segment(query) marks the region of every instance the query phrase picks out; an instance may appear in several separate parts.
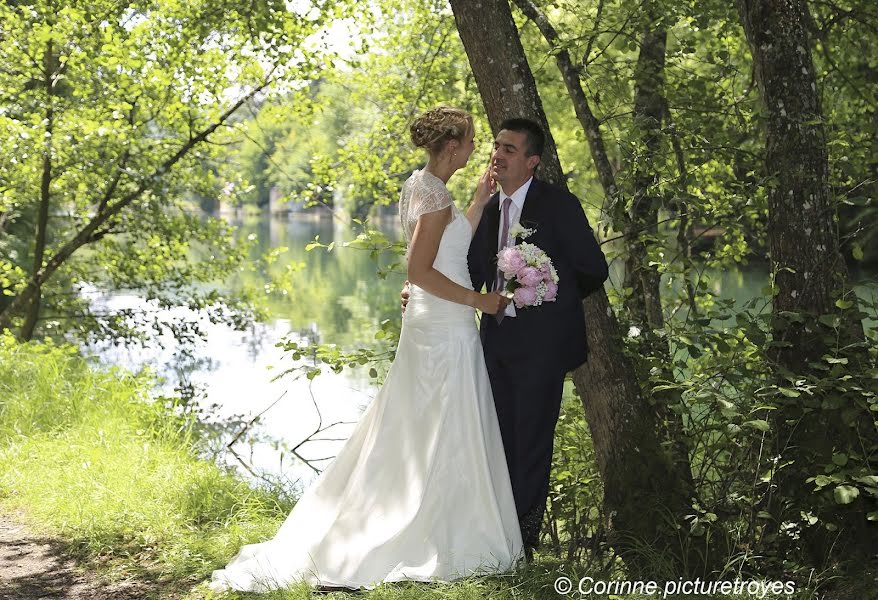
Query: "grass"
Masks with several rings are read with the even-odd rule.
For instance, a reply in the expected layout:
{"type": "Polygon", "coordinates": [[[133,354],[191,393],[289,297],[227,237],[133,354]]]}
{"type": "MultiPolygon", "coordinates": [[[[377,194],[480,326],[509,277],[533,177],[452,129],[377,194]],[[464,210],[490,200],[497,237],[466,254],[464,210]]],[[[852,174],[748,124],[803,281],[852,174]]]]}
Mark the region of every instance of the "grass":
{"type": "Polygon", "coordinates": [[[71,349],[39,344],[18,345],[0,341],[0,507],[22,513],[32,527],[70,540],[72,550],[82,558],[111,558],[115,569],[164,581],[198,581],[234,553],[241,543],[271,535],[291,507],[282,495],[256,489],[196,454],[191,420],[175,406],[148,400],[152,380],[146,375],[137,376],[117,370],[97,371],[71,349]]]}
{"type": "MultiPolygon", "coordinates": [[[[173,400],[149,398],[154,380],[147,374],[136,375],[115,369],[99,369],[78,355],[75,349],[44,343],[18,344],[0,335],[0,510],[21,514],[32,528],[67,541],[72,552],[89,566],[99,566],[110,577],[135,576],[152,582],[157,595],[201,599],[228,599],[249,597],[241,594],[212,594],[203,584],[213,569],[222,567],[241,545],[270,538],[293,505],[283,490],[258,489],[198,454],[199,441],[194,419],[173,400]]],[[[553,590],[554,579],[563,574],[575,581],[587,574],[580,567],[565,565],[544,557],[525,568],[505,576],[473,578],[451,584],[393,584],[360,593],[335,592],[323,595],[305,586],[258,596],[267,600],[322,598],[337,600],[469,600],[556,599],[564,597],[553,590]]],[[[663,596],[629,594],[610,597],[634,600],[663,596]]],[[[568,597],[601,599],[606,595],[578,595],[575,591],[568,597]]],[[[609,581],[610,575],[590,574],[596,580],[609,581]]]]}

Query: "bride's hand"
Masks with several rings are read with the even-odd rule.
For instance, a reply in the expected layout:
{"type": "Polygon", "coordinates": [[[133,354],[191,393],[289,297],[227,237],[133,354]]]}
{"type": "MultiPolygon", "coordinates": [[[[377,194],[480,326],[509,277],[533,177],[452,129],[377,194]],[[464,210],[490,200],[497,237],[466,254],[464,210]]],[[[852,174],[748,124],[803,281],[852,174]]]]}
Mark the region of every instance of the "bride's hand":
{"type": "Polygon", "coordinates": [[[480,178],[472,201],[479,206],[484,207],[496,191],[496,183],[492,177],[490,165],[480,178]]]}
{"type": "Polygon", "coordinates": [[[496,292],[491,292],[486,294],[480,294],[477,303],[476,308],[480,310],[484,313],[493,315],[503,311],[509,303],[509,299],[496,292]]]}
{"type": "Polygon", "coordinates": [[[406,280],[402,289],[400,293],[401,303],[401,310],[404,315],[410,296],[410,284],[408,280],[406,280]]]}

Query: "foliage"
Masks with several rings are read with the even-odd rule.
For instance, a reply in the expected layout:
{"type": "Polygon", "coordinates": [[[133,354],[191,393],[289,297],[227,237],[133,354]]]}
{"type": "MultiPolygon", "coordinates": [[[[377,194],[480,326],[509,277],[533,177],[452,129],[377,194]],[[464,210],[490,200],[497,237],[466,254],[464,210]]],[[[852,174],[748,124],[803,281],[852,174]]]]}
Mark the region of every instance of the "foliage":
{"type": "Polygon", "coordinates": [[[319,78],[306,89],[294,94],[270,98],[257,106],[250,106],[237,126],[228,136],[231,145],[221,157],[217,168],[226,181],[235,182],[236,190],[232,197],[233,203],[263,208],[267,206],[272,188],[277,188],[285,202],[294,202],[308,190],[314,191],[313,199],[331,206],[333,202],[331,194],[316,189],[321,184],[311,166],[315,156],[325,156],[335,152],[348,126],[348,112],[341,110],[326,110],[330,105],[334,108],[342,106],[346,90],[319,78]]]}
{"type": "Polygon", "coordinates": [[[827,117],[829,157],[834,191],[839,201],[840,232],[844,251],[848,257],[874,265],[878,257],[874,250],[877,235],[875,197],[878,190],[873,174],[878,160],[876,109],[878,102],[878,80],[873,74],[878,61],[874,47],[869,42],[878,28],[878,16],[870,3],[859,0],[846,2],[809,2],[812,18],[808,28],[814,44],[814,60],[823,93],[823,109],[827,117]]]}
{"type": "Polygon", "coordinates": [[[597,469],[590,432],[583,416],[581,401],[572,386],[566,385],[560,417],[556,428],[550,488],[547,510],[547,526],[544,530],[544,539],[552,554],[569,562],[586,562],[590,565],[604,561],[606,565],[611,565],[614,559],[606,546],[604,535],[605,516],[601,513],[603,489],[597,469]]]}
{"type": "Polygon", "coordinates": [[[3,42],[0,59],[12,68],[0,70],[0,124],[4,159],[0,167],[0,282],[3,288],[0,316],[8,327],[13,315],[3,313],[26,289],[25,284],[39,275],[44,299],[43,332],[84,330],[107,337],[131,335],[127,315],[101,315],[78,292],[83,281],[103,289],[136,289],[166,305],[183,302],[206,307],[233,324],[253,318],[249,299],[223,296],[206,284],[233,272],[243,256],[224,223],[190,214],[187,196],[216,195],[219,181],[210,165],[224,149],[208,139],[237,109],[270,85],[282,90],[314,76],[319,53],[305,42],[338,9],[295,14],[282,2],[264,2],[243,9],[236,3],[162,1],[137,4],[72,0],[68,2],[5,3],[0,10],[3,42]],[[47,213],[45,248],[33,235],[47,213]],[[33,265],[34,258],[45,251],[43,264],[33,265]]]}
{"type": "MultiPolygon", "coordinates": [[[[651,358],[638,362],[647,397],[672,388],[680,391],[680,403],[670,407],[684,418],[698,501],[690,519],[690,533],[697,537],[708,536],[718,528],[731,532],[736,543],[729,555],[743,572],[777,573],[801,570],[800,577],[809,578],[811,566],[796,551],[802,531],[810,527],[838,531],[845,513],[838,510],[841,505],[873,522],[878,516],[878,491],[873,482],[878,449],[868,441],[878,424],[875,401],[878,349],[878,335],[871,329],[865,343],[834,347],[810,373],[790,373],[778,368],[769,357],[772,347],[770,302],[755,297],[741,306],[731,299],[716,299],[697,316],[669,321],[659,335],[669,340],[674,348],[673,368],[676,378],[668,381],[651,358]],[[817,452],[790,447],[777,434],[783,421],[817,411],[824,415],[817,420],[828,423],[837,415],[860,436],[862,453],[843,454],[829,439],[817,452]],[[811,471],[811,495],[802,506],[786,505],[777,491],[779,472],[794,465],[811,471]],[[862,493],[860,505],[851,502],[862,493]]],[[[840,339],[841,315],[822,318],[825,335],[834,340],[840,339]]],[[[862,317],[876,318],[876,304],[861,296],[862,317]]],[[[627,339],[628,353],[639,356],[643,342],[637,335],[627,339]]]]}
{"type": "Polygon", "coordinates": [[[424,162],[409,142],[408,125],[419,112],[438,104],[455,104],[475,114],[477,127],[478,149],[464,172],[453,179],[451,186],[458,203],[466,205],[489,155],[491,134],[485,124],[477,92],[462,68],[466,60],[445,2],[412,3],[405,0],[382,0],[361,11],[355,23],[346,23],[353,48],[335,58],[332,69],[324,71],[307,96],[284,97],[263,106],[241,125],[248,130],[248,142],[230,151],[230,171],[237,169],[244,179],[254,184],[262,203],[267,186],[278,185],[291,199],[332,205],[338,217],[347,222],[364,219],[378,206],[396,202],[403,180],[424,162]]]}
{"type": "MultiPolygon", "coordinates": [[[[353,218],[364,218],[373,204],[386,204],[397,200],[402,182],[416,165],[408,135],[408,125],[419,112],[435,105],[454,103],[471,112],[479,100],[471,82],[466,83],[459,69],[465,58],[446,4],[440,1],[417,3],[400,0],[385,0],[373,4],[373,11],[360,32],[368,41],[370,52],[356,55],[338,68],[329,80],[346,91],[326,107],[328,114],[348,112],[347,132],[340,138],[337,152],[314,157],[313,168],[320,184],[326,182],[343,197],[353,218]]],[[[474,181],[477,170],[469,168],[467,180],[474,181]]],[[[466,186],[466,194],[456,196],[468,200],[472,187],[466,186]]]]}

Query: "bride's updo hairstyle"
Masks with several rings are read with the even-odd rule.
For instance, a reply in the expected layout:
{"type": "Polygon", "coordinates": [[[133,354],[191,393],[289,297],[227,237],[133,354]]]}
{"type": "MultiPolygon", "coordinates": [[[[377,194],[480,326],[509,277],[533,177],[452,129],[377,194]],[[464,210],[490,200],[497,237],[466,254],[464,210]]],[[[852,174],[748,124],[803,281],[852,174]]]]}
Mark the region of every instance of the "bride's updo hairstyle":
{"type": "Polygon", "coordinates": [[[424,113],[417,117],[410,127],[411,140],[416,147],[427,149],[432,154],[436,154],[442,151],[445,144],[452,139],[460,140],[469,132],[472,125],[472,116],[460,109],[446,106],[439,106],[424,113]]]}

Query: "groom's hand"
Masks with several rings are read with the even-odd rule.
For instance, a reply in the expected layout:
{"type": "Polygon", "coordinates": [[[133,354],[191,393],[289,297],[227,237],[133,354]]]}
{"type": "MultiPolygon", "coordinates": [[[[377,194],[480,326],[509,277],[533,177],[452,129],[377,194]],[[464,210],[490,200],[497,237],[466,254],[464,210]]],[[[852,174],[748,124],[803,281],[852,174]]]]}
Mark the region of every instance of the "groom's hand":
{"type": "Polygon", "coordinates": [[[404,314],[409,300],[410,294],[409,285],[410,285],[408,280],[406,280],[400,294],[401,301],[401,305],[402,313],[404,314]]]}

